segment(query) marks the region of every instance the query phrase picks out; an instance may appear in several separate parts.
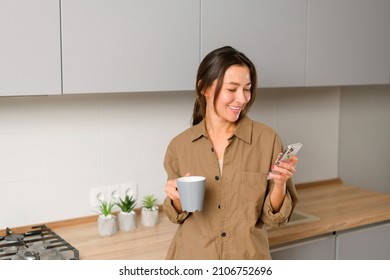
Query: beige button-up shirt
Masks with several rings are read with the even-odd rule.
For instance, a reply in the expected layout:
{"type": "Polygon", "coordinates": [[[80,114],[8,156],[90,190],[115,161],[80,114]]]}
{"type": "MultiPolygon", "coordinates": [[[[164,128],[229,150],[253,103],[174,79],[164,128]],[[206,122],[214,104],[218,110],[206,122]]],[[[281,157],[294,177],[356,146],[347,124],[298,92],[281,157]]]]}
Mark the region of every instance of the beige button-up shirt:
{"type": "Polygon", "coordinates": [[[165,155],[164,164],[169,180],[183,176],[188,172],[192,175],[206,177],[206,190],[203,210],[192,213],[184,212],[178,213],[172,205],[172,200],[168,196],[164,202],[164,212],[171,221],[180,224],[167,253],[166,259],[270,259],[269,245],[267,234],[267,226],[276,227],[287,223],[298,200],[295,188],[291,180],[287,181],[287,191],[280,212],[274,213],[270,203],[269,195],[273,187],[273,181],[267,180],[267,175],[278,154],[283,150],[281,140],[272,128],[244,117],[239,123],[235,133],[230,139],[223,158],[223,175],[221,175],[216,154],[208,135],[204,121],[188,129],[177,136],[170,142],[165,155]]]}

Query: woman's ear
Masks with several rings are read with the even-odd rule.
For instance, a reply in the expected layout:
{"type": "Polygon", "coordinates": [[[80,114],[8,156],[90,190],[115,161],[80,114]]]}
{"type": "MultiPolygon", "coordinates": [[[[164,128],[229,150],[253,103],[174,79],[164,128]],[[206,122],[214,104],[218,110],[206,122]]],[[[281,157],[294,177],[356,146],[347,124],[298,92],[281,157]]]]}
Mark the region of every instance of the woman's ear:
{"type": "Polygon", "coordinates": [[[215,95],[216,83],[218,82],[214,81],[211,86],[208,87],[203,89],[202,91],[203,97],[204,95],[206,99],[210,99],[210,100],[214,99],[215,95]]]}
{"type": "Polygon", "coordinates": [[[197,87],[199,90],[202,95],[204,92],[202,89],[202,85],[203,81],[201,80],[200,79],[197,83],[197,87]]]}
{"type": "Polygon", "coordinates": [[[203,97],[208,97],[209,93],[208,94],[208,89],[201,88],[204,86],[202,85],[203,81],[201,80],[199,80],[197,84],[199,90],[201,95],[205,96],[203,97]]]}

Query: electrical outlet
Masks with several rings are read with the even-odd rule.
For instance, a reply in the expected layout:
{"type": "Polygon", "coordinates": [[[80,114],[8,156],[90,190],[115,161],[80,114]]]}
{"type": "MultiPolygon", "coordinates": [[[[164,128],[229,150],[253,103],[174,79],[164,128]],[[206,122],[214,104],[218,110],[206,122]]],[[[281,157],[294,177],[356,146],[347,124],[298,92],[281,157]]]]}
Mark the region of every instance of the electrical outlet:
{"type": "Polygon", "coordinates": [[[98,187],[90,190],[90,204],[92,208],[94,208],[98,207],[99,203],[99,201],[107,201],[107,197],[106,190],[104,187],[98,187]]]}
{"type": "Polygon", "coordinates": [[[119,202],[119,198],[125,199],[126,194],[135,199],[137,199],[138,192],[137,189],[137,184],[134,182],[112,185],[104,187],[100,187],[94,188],[90,190],[90,204],[93,209],[99,206],[99,201],[115,202],[113,203],[119,202]]]}
{"type": "Polygon", "coordinates": [[[107,196],[108,194],[107,200],[114,202],[114,203],[119,202],[119,198],[124,198],[122,195],[122,185],[114,185],[107,187],[107,196]]]}
{"type": "Polygon", "coordinates": [[[138,193],[137,188],[137,184],[134,182],[128,182],[130,183],[125,183],[121,184],[122,194],[123,198],[124,197],[127,195],[129,195],[129,197],[133,196],[133,199],[137,199],[138,193]]]}

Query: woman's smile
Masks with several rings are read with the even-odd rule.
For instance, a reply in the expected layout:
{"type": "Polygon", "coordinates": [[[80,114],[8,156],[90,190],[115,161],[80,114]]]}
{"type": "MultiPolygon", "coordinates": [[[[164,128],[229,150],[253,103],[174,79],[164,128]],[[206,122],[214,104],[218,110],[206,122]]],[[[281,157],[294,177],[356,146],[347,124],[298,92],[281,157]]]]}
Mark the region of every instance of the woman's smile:
{"type": "Polygon", "coordinates": [[[232,112],[236,114],[240,114],[241,111],[243,107],[241,106],[237,106],[227,105],[227,109],[228,107],[232,112]]]}

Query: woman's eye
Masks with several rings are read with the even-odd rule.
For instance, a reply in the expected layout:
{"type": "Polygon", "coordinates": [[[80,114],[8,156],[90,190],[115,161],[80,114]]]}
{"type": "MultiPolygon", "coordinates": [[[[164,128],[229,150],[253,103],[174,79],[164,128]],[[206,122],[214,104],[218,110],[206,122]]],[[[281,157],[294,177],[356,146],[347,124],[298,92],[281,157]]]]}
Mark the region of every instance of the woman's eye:
{"type": "Polygon", "coordinates": [[[237,89],[228,88],[227,90],[230,92],[235,92],[236,90],[237,89]]]}

